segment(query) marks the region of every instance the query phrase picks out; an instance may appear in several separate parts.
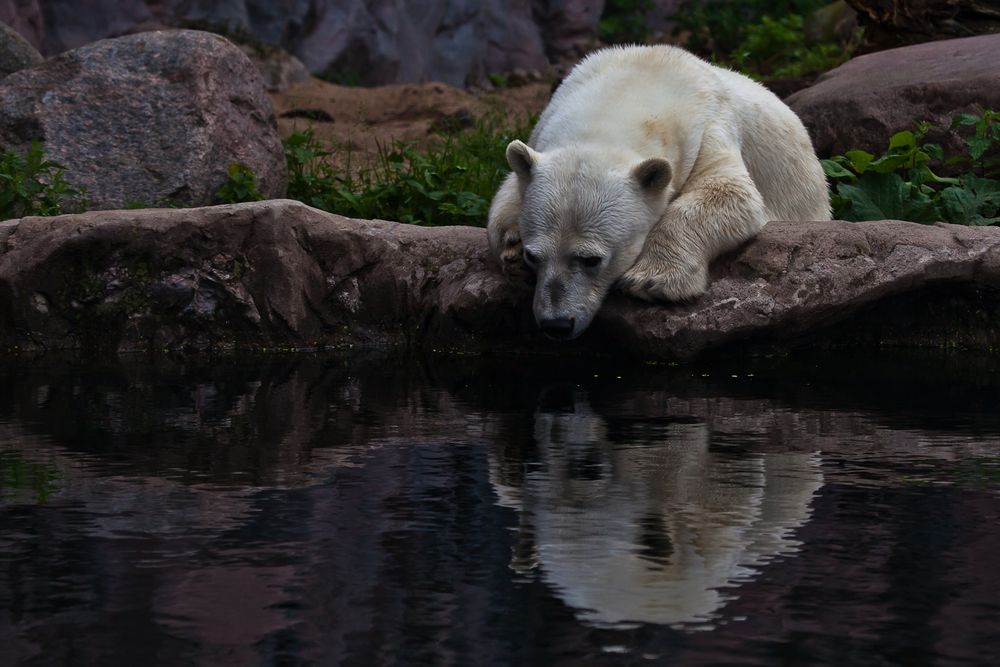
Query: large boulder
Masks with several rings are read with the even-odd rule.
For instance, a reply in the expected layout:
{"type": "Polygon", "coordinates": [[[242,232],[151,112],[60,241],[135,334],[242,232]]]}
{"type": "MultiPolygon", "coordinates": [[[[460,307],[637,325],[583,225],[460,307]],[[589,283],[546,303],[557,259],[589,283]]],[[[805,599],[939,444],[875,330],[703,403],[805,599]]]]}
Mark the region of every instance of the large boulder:
{"type": "Polygon", "coordinates": [[[286,185],[286,167],[272,106],[255,67],[237,47],[215,34],[193,31],[160,31],[101,41],[50,59],[40,66],[16,73],[0,81],[0,150],[24,149],[34,140],[42,140],[49,158],[65,166],[66,181],[86,189],[90,207],[100,209],[121,208],[134,203],[198,206],[211,203],[217,190],[226,182],[229,164],[244,163],[258,175],[260,190],[269,197],[282,196],[286,185]]]}
{"type": "Polygon", "coordinates": [[[5,23],[0,22],[0,79],[14,72],[40,64],[43,60],[41,54],[25,39],[16,31],[5,23]]]}
{"type": "Polygon", "coordinates": [[[719,348],[807,344],[963,346],[986,349],[1000,344],[1000,229],[888,222],[770,223],[757,238],[713,265],[711,289],[704,296],[684,305],[649,305],[617,295],[608,301],[590,330],[570,345],[548,342],[539,335],[531,314],[531,287],[507,282],[488,256],[485,230],[467,227],[425,228],[389,222],[350,220],[286,200],[199,209],[96,212],[52,218],[27,218],[0,224],[0,344],[7,350],[85,349],[118,352],[138,350],[421,346],[436,349],[604,354],[656,359],[688,358],[719,348]]]}
{"type": "MultiPolygon", "coordinates": [[[[786,101],[799,115],[809,130],[818,153],[823,157],[860,148],[878,154],[886,149],[889,137],[896,132],[914,128],[918,121],[926,120],[940,127],[947,127],[957,113],[1000,108],[1000,35],[985,35],[975,37],[926,43],[860,56],[821,76],[815,84],[788,97],[786,101]]],[[[958,137],[949,133],[937,132],[929,135],[928,140],[941,141],[949,154],[962,154],[962,144],[958,137]]]]}

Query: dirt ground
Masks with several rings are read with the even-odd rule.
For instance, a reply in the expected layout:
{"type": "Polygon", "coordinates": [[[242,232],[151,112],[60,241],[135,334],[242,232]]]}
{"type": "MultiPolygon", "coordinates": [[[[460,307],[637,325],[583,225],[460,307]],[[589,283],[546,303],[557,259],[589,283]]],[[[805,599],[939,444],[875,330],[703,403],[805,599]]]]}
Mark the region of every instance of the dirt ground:
{"type": "Polygon", "coordinates": [[[349,148],[353,166],[364,164],[377,153],[377,147],[398,140],[424,143],[433,135],[434,130],[457,124],[469,123],[472,119],[493,111],[516,117],[525,117],[541,111],[549,99],[552,87],[551,82],[537,82],[485,92],[475,92],[454,88],[441,83],[403,84],[370,88],[341,86],[312,78],[281,92],[272,94],[281,137],[285,138],[294,131],[312,128],[319,139],[326,145],[349,148]]]}

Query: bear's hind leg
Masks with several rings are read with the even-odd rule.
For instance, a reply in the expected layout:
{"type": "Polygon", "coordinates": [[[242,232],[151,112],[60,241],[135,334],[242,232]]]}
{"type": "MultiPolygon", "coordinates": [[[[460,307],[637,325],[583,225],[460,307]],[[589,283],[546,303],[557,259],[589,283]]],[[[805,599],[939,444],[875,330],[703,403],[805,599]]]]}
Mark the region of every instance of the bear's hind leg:
{"type": "Polygon", "coordinates": [[[669,205],[663,216],[648,236],[640,257],[619,281],[619,288],[631,295],[647,301],[681,301],[698,296],[707,289],[709,264],[714,258],[753,237],[767,222],[764,203],[738,154],[723,154],[711,162],[712,169],[699,178],[690,181],[681,195],[669,205]]]}

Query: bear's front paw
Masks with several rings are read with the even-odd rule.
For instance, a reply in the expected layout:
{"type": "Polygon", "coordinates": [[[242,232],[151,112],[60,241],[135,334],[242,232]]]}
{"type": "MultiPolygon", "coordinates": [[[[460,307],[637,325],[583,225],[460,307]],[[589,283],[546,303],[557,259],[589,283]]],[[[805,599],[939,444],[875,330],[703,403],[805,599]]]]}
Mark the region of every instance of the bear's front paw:
{"type": "Polygon", "coordinates": [[[517,228],[506,230],[501,234],[499,241],[499,259],[503,272],[509,276],[522,276],[526,270],[524,263],[521,237],[518,229],[517,228]]]}
{"type": "Polygon", "coordinates": [[[651,267],[641,259],[619,279],[618,286],[624,293],[646,301],[684,301],[692,299],[704,293],[707,287],[707,272],[705,267],[695,266],[665,270],[651,267]]]}

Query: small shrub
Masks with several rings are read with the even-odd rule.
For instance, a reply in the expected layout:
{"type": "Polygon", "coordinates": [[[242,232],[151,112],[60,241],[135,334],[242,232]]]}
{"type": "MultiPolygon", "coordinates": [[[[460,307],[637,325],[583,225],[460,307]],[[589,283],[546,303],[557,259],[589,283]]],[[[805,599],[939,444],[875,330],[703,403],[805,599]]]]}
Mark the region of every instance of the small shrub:
{"type": "Polygon", "coordinates": [[[13,150],[0,154],[0,220],[15,218],[32,215],[48,216],[61,214],[65,207],[75,210],[86,208],[86,197],[84,191],[67,183],[64,178],[64,168],[58,163],[45,159],[42,143],[32,142],[31,146],[23,155],[13,150]]]}
{"type": "Polygon", "coordinates": [[[746,38],[746,27],[760,22],[765,15],[779,18],[794,14],[805,16],[825,5],[830,0],[684,0],[671,18],[675,26],[674,33],[687,35],[686,47],[702,56],[721,58],[733,52],[746,38]]]}
{"type": "Polygon", "coordinates": [[[980,175],[991,178],[1000,178],[1000,112],[988,110],[979,116],[971,114],[961,114],[952,119],[951,130],[961,127],[972,127],[972,134],[965,137],[965,141],[968,151],[968,156],[958,156],[949,160],[949,164],[962,163],[968,164],[971,168],[978,171],[980,175]]]}
{"type": "Polygon", "coordinates": [[[759,79],[798,77],[829,70],[845,62],[850,56],[853,48],[848,45],[829,43],[810,45],[806,41],[803,17],[797,14],[791,14],[775,19],[764,15],[759,22],[747,25],[744,30],[744,38],[724,61],[741,71],[759,79]]]}
{"type": "Polygon", "coordinates": [[[675,24],[675,34],[685,34],[687,48],[719,64],[732,67],[756,79],[795,78],[826,71],[848,60],[859,42],[860,32],[844,43],[808,44],[805,32],[805,16],[827,4],[827,0],[781,0],[773,3],[760,0],[742,0],[705,2],[701,0],[686,0],[672,17],[675,24]]]}
{"type": "Polygon", "coordinates": [[[1000,114],[988,110],[981,115],[962,114],[953,120],[951,128],[972,127],[972,133],[964,138],[969,154],[946,159],[939,144],[920,143],[929,128],[925,122],[915,130],[897,133],[890,140],[888,149],[880,158],[861,150],[854,150],[821,162],[831,185],[831,198],[835,218],[854,221],[894,219],[925,223],[944,221],[957,224],[990,225],[1000,223],[1000,171],[1000,114]],[[968,164],[971,171],[956,177],[940,177],[933,168],[945,164],[968,164]]]}
{"type": "Polygon", "coordinates": [[[216,192],[215,199],[217,203],[224,204],[253,201],[260,201],[264,199],[257,186],[255,172],[244,164],[236,163],[230,165],[227,170],[228,176],[226,183],[216,192]]]}

